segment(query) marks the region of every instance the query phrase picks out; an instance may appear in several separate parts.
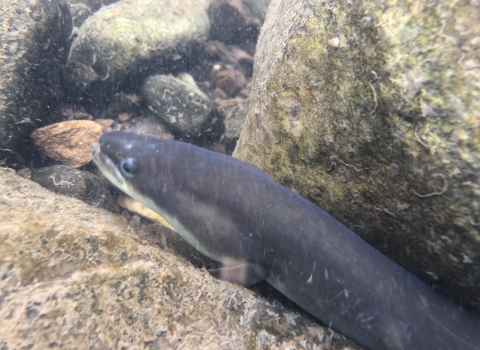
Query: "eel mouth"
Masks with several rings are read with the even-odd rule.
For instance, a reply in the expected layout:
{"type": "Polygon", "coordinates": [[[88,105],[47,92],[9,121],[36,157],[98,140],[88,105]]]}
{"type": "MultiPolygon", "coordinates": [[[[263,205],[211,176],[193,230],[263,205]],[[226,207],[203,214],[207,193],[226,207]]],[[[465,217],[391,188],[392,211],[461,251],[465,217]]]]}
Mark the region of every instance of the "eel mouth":
{"type": "Polygon", "coordinates": [[[93,161],[100,170],[105,177],[113,184],[117,187],[121,189],[126,189],[126,181],[124,177],[121,173],[114,161],[103,152],[102,152],[100,144],[97,142],[93,144],[91,153],[93,161]]]}

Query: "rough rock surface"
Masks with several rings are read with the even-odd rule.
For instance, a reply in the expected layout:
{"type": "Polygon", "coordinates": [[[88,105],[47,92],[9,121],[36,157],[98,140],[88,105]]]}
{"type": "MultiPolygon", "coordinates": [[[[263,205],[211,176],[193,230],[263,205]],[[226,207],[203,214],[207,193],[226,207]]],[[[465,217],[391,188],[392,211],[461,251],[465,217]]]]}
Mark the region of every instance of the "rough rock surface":
{"type": "Polygon", "coordinates": [[[328,347],[332,349],[358,349],[353,343],[333,337],[331,332],[290,312],[258,299],[248,289],[213,279],[206,271],[198,270],[172,254],[148,243],[144,231],[133,231],[122,218],[74,199],[54,194],[34,183],[18,176],[11,170],[0,167],[0,275],[0,349],[18,349],[23,348],[44,349],[50,347],[104,349],[140,348],[157,349],[179,348],[194,349],[318,349],[328,347]]]}
{"type": "Polygon", "coordinates": [[[54,124],[35,130],[32,134],[32,138],[37,145],[50,157],[66,165],[77,168],[91,161],[91,147],[94,142],[97,142],[104,130],[101,125],[92,121],[84,120],[78,120],[76,121],[68,121],[54,124]]]}
{"type": "Polygon", "coordinates": [[[204,41],[209,32],[210,26],[206,12],[207,0],[145,0],[141,1],[133,0],[122,0],[116,3],[103,7],[89,18],[78,30],[78,36],[73,42],[68,59],[68,65],[72,78],[80,87],[86,86],[95,81],[111,85],[139,71],[147,71],[156,67],[165,67],[169,61],[177,59],[189,52],[195,46],[204,41]]]}
{"type": "Polygon", "coordinates": [[[221,100],[217,102],[217,107],[220,111],[224,118],[225,128],[224,141],[228,155],[232,153],[238,140],[241,131],[246,118],[250,101],[249,99],[244,99],[236,98],[234,99],[221,100]]]}
{"type": "Polygon", "coordinates": [[[214,80],[213,78],[214,83],[217,88],[221,88],[225,92],[226,92],[229,97],[234,97],[241,89],[245,87],[247,81],[243,73],[232,68],[227,68],[227,69],[216,71],[214,73],[214,80]]]}
{"type": "Polygon", "coordinates": [[[64,2],[55,0],[2,0],[0,8],[0,140],[0,159],[11,154],[4,149],[11,149],[17,146],[18,142],[27,138],[28,133],[43,122],[45,117],[43,114],[47,106],[61,97],[61,91],[63,66],[67,57],[69,38],[71,34],[72,26],[70,11],[64,2]]]}
{"type": "Polygon", "coordinates": [[[268,9],[269,3],[270,5],[271,0],[243,0],[244,3],[249,7],[253,14],[263,22],[265,18],[268,9]]]}
{"type": "Polygon", "coordinates": [[[478,0],[420,2],[416,1],[341,1],[273,0],[257,46],[251,108],[234,155],[257,165],[278,181],[319,205],[383,253],[444,293],[480,309],[480,84],[480,4],[478,0]]]}
{"type": "Polygon", "coordinates": [[[211,115],[214,105],[213,101],[200,90],[175,77],[168,75],[155,75],[147,78],[142,88],[142,93],[147,103],[149,111],[176,131],[183,133],[193,132],[198,131],[211,115]]]}
{"type": "Polygon", "coordinates": [[[63,165],[55,165],[38,169],[32,169],[30,179],[53,192],[62,194],[71,197],[79,199],[94,207],[99,207],[110,210],[114,209],[114,199],[109,191],[109,183],[105,180],[103,180],[89,172],[76,169],[63,165]]]}
{"type": "Polygon", "coordinates": [[[256,13],[253,13],[249,7],[240,0],[213,0],[208,9],[208,14],[212,24],[211,29],[211,36],[214,40],[218,40],[228,44],[248,42],[256,42],[261,25],[261,21],[256,17],[256,13]]]}
{"type": "Polygon", "coordinates": [[[119,0],[64,0],[69,5],[72,16],[74,26],[78,27],[85,22],[86,19],[103,6],[105,6],[118,1],[119,0]]]}

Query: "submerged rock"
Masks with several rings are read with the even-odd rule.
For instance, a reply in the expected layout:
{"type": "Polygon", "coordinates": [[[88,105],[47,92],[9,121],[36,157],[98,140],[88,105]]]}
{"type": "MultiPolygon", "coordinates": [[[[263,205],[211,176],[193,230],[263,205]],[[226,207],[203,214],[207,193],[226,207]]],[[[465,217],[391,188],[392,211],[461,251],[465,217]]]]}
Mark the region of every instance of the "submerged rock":
{"type": "Polygon", "coordinates": [[[155,75],[147,78],[142,88],[142,93],[147,103],[149,111],[176,131],[182,133],[190,133],[199,132],[201,128],[210,116],[213,110],[214,104],[201,90],[177,78],[167,75],[155,75]]]}
{"type": "Polygon", "coordinates": [[[129,0],[122,0],[108,6],[103,7],[89,18],[78,30],[78,36],[73,42],[68,59],[68,65],[72,78],[79,87],[85,87],[96,81],[110,86],[139,71],[147,71],[157,67],[165,69],[169,62],[174,61],[189,53],[196,46],[203,42],[208,34],[210,26],[206,12],[206,0],[147,0],[143,1],[129,0]]]}
{"type": "Polygon", "coordinates": [[[103,132],[103,128],[100,124],[87,120],[73,120],[54,124],[35,130],[32,134],[32,138],[37,145],[41,149],[50,157],[66,165],[77,168],[91,161],[91,148],[93,143],[96,142],[103,132]]]}
{"type": "Polygon", "coordinates": [[[132,229],[121,217],[87,205],[81,201],[52,193],[31,181],[19,177],[11,170],[0,167],[0,273],[2,277],[0,281],[0,347],[5,349],[61,347],[66,348],[153,348],[226,349],[258,348],[287,349],[295,348],[314,349],[325,347],[332,349],[360,349],[354,343],[334,335],[331,331],[282,308],[273,306],[242,287],[214,279],[204,270],[199,270],[173,254],[149,243],[148,232],[132,229]]]}
{"type": "Polygon", "coordinates": [[[102,180],[89,172],[76,169],[63,165],[55,165],[44,168],[36,169],[31,171],[30,179],[45,188],[53,192],[79,199],[92,206],[112,210],[114,209],[114,200],[109,191],[109,184],[106,180],[102,180]]]}
{"type": "Polygon", "coordinates": [[[221,100],[217,102],[218,109],[224,118],[225,128],[225,132],[223,136],[223,141],[226,147],[226,153],[231,155],[235,148],[246,118],[250,101],[249,99],[244,99],[236,98],[234,99],[221,100]]]}
{"type": "Polygon", "coordinates": [[[211,35],[214,40],[218,40],[228,44],[251,42],[256,43],[262,23],[260,19],[256,17],[257,13],[253,12],[250,7],[245,4],[242,0],[213,0],[208,9],[208,14],[212,24],[211,31],[211,35]]]}
{"type": "Polygon", "coordinates": [[[70,12],[64,1],[50,0],[6,0],[1,2],[0,11],[0,16],[2,23],[0,30],[1,43],[0,48],[0,161],[14,154],[13,150],[21,141],[25,141],[32,130],[45,122],[47,106],[51,107],[62,95],[63,83],[62,79],[63,69],[67,56],[69,41],[72,29],[72,22],[70,12]]]}
{"type": "Polygon", "coordinates": [[[423,280],[464,303],[480,308],[480,84],[480,14],[477,1],[424,3],[416,1],[390,2],[362,1],[316,2],[273,0],[257,46],[251,107],[234,155],[257,165],[275,179],[314,202],[379,250],[423,280]]]}

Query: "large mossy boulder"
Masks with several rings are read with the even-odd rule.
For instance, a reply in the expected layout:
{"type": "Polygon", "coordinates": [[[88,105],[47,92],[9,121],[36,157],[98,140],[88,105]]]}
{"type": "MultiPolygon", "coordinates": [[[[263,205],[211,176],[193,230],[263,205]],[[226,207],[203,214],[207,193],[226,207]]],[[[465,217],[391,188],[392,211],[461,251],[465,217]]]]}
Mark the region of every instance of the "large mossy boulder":
{"type": "Polygon", "coordinates": [[[0,5],[0,160],[0,165],[7,163],[12,164],[22,162],[22,157],[29,156],[29,151],[24,149],[29,135],[35,128],[44,124],[55,104],[63,97],[64,71],[72,29],[72,20],[70,11],[67,5],[62,0],[1,0],[0,5]]]}
{"type": "Polygon", "coordinates": [[[78,30],[78,35],[73,42],[68,59],[68,66],[71,78],[79,87],[85,87],[94,82],[98,85],[112,86],[125,79],[129,80],[137,74],[154,70],[165,69],[193,52],[200,47],[210,32],[210,25],[206,11],[209,1],[205,0],[196,1],[192,0],[146,0],[142,1],[130,0],[122,0],[107,6],[103,7],[90,17],[86,21],[78,30]]]}
{"type": "Polygon", "coordinates": [[[317,204],[382,252],[431,285],[466,304],[480,308],[480,14],[478,1],[382,1],[337,1],[273,0],[257,46],[251,107],[234,155],[259,166],[275,179],[317,204]]]}

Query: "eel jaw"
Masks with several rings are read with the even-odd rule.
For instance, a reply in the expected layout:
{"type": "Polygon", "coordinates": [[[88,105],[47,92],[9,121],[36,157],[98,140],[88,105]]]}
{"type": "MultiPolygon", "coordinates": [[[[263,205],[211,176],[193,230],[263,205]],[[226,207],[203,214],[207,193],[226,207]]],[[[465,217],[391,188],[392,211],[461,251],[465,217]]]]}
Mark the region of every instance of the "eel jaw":
{"type": "Polygon", "coordinates": [[[113,185],[121,190],[125,193],[129,194],[131,187],[114,162],[103,152],[102,153],[100,145],[98,142],[93,145],[91,153],[94,164],[99,168],[102,173],[113,185]]]}

